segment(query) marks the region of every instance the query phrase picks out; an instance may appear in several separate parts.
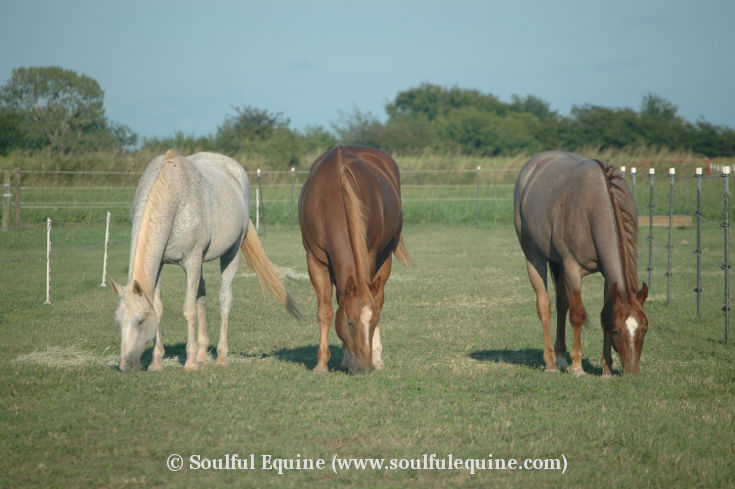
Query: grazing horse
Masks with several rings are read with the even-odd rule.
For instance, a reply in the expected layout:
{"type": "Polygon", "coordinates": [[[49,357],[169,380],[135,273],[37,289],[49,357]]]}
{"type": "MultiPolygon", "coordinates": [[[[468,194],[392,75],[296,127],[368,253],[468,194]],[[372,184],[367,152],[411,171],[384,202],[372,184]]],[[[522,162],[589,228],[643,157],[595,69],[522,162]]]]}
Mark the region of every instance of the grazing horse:
{"type": "Polygon", "coordinates": [[[638,234],[636,206],[627,185],[618,170],[609,164],[570,153],[548,152],[533,156],[520,171],[514,190],[514,221],[517,234],[527,262],[527,271],[537,297],[537,311],[543,326],[545,341],[544,358],[547,372],[567,367],[565,334],[566,314],[569,309],[575,339],[571,353],[573,374],[582,374],[581,329],[587,317],[581,298],[581,278],[598,270],[604,277],[604,304],[601,315],[604,336],[602,362],[603,376],[611,375],[612,360],[611,345],[618,353],[625,373],[640,373],[640,359],[648,323],[643,307],[649,290],[645,283],[638,289],[636,253],[638,234]],[[557,319],[556,341],[552,349],[549,326],[551,305],[547,289],[547,262],[551,269],[556,291],[557,319]]]}
{"type": "Polygon", "coordinates": [[[240,248],[260,280],[294,316],[299,317],[299,312],[263,251],[259,238],[249,219],[249,183],[246,172],[239,163],[223,155],[208,153],[199,153],[183,158],[170,150],[165,156],[156,157],[146,166],[135,193],[131,208],[132,229],[128,281],[124,287],[111,280],[112,289],[120,296],[115,318],[121,332],[121,356],[119,368],[124,372],[139,366],[142,352],[147,342],[155,340],[151,370],[161,370],[164,352],[160,324],[162,312],[160,272],[164,263],[178,263],[186,272],[187,288],[183,311],[188,328],[186,371],[198,370],[199,362],[206,362],[208,343],[205,307],[205,284],[202,274],[202,262],[219,258],[222,280],[219,294],[221,326],[216,363],[226,367],[228,348],[227,338],[228,320],[232,297],[232,283],[238,267],[240,248]],[[198,335],[194,334],[198,322],[198,335]]]}
{"type": "Polygon", "coordinates": [[[329,355],[328,335],[333,315],[332,300],[332,283],[335,287],[338,306],[334,328],[343,343],[343,366],[354,372],[365,372],[383,367],[379,319],[384,300],[384,285],[390,275],[393,252],[407,267],[409,258],[401,237],[402,217],[399,170],[394,160],[382,151],[364,146],[339,146],[319,156],[312,166],[299,198],[299,219],[309,274],[317,296],[320,337],[315,373],[326,373],[329,355]]]}

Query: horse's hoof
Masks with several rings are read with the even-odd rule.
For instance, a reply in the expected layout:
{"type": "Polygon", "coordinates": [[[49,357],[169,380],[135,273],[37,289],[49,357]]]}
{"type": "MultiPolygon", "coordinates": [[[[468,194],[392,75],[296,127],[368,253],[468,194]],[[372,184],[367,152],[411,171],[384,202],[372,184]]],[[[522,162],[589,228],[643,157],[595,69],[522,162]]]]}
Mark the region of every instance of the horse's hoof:
{"type": "Polygon", "coordinates": [[[199,365],[196,363],[189,363],[187,362],[184,367],[184,370],[187,372],[191,372],[198,371],[199,369],[199,365]]]}
{"type": "Polygon", "coordinates": [[[154,362],[150,364],[147,370],[150,371],[159,371],[163,370],[163,366],[161,362],[160,361],[158,362],[154,362]]]}
{"type": "Polygon", "coordinates": [[[317,366],[313,368],[312,373],[316,375],[323,375],[328,373],[328,368],[323,366],[317,366]]]}
{"type": "Polygon", "coordinates": [[[553,374],[557,374],[561,372],[556,368],[547,368],[543,371],[546,373],[553,374]]]}
{"type": "Polygon", "coordinates": [[[229,367],[229,363],[226,357],[219,357],[215,362],[216,366],[224,368],[228,368],[229,367]]]}
{"type": "Polygon", "coordinates": [[[586,374],[583,369],[579,369],[577,370],[572,370],[571,374],[572,373],[575,377],[582,377],[586,375],[586,374]]]}

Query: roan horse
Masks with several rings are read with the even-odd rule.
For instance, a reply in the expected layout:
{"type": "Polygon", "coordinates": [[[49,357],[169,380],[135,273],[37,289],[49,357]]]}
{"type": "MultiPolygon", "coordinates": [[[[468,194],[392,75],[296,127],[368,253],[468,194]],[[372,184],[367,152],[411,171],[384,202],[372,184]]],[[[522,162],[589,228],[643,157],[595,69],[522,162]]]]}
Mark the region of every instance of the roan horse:
{"type": "Polygon", "coordinates": [[[383,367],[379,319],[384,300],[384,286],[390,274],[393,253],[408,267],[409,257],[401,238],[402,216],[399,170],[394,160],[382,151],[364,146],[338,146],[318,157],[312,166],[299,198],[299,219],[309,274],[317,296],[320,336],[315,373],[327,373],[330,354],[328,342],[328,335],[333,315],[332,300],[332,284],[335,284],[338,308],[335,320],[335,329],[343,344],[343,366],[354,372],[366,372],[383,367]]]}
{"type": "Polygon", "coordinates": [[[160,324],[162,313],[160,274],[164,263],[176,263],[186,271],[187,288],[183,311],[188,327],[186,371],[197,370],[200,362],[206,362],[208,345],[205,306],[205,284],[202,274],[202,262],[219,258],[222,280],[219,296],[221,319],[221,327],[216,364],[226,366],[228,349],[227,337],[228,319],[232,298],[232,283],[238,267],[240,247],[264,287],[269,289],[293,316],[299,317],[299,312],[263,251],[259,238],[249,219],[249,183],[246,172],[239,163],[225,156],[211,153],[199,153],[183,158],[170,150],[166,155],[154,158],[144,170],[134,196],[131,208],[132,229],[128,281],[124,288],[111,280],[112,289],[120,296],[115,318],[121,332],[121,356],[119,368],[124,372],[139,366],[142,352],[147,342],[155,339],[153,358],[148,370],[161,370],[164,352],[160,324]],[[198,322],[198,335],[194,334],[198,322]]]}
{"type": "Polygon", "coordinates": [[[545,340],[544,358],[547,372],[567,367],[565,333],[566,313],[570,309],[570,322],[573,328],[572,373],[582,375],[581,329],[587,317],[581,298],[581,278],[598,270],[604,276],[604,304],[601,315],[604,338],[602,360],[603,376],[611,375],[612,360],[611,345],[618,353],[625,373],[639,373],[640,359],[648,323],[643,307],[649,289],[645,283],[638,289],[636,254],[638,235],[636,206],[627,185],[618,170],[609,164],[570,153],[546,152],[534,156],[521,169],[514,188],[514,219],[516,231],[527,262],[528,275],[537,297],[537,311],[543,325],[545,340]],[[552,349],[549,327],[551,306],[547,288],[547,262],[551,269],[556,291],[557,319],[556,341],[552,349]]]}

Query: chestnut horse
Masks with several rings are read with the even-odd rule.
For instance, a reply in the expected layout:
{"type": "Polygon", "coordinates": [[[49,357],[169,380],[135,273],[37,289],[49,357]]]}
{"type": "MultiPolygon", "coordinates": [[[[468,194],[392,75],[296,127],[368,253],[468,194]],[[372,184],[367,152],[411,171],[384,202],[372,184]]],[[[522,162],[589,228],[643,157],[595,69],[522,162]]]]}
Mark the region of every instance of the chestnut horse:
{"type": "Polygon", "coordinates": [[[521,169],[514,188],[514,216],[515,228],[527,262],[527,271],[537,297],[537,311],[544,329],[546,370],[554,372],[567,367],[565,334],[566,312],[570,311],[569,319],[575,333],[571,355],[573,374],[582,374],[581,329],[587,317],[581,298],[581,278],[599,270],[605,279],[604,298],[601,320],[604,335],[602,362],[603,376],[611,375],[612,360],[611,345],[618,353],[625,373],[640,373],[640,359],[648,323],[643,307],[648,291],[646,283],[638,288],[636,253],[638,237],[637,212],[634,200],[620,172],[609,164],[570,153],[546,152],[534,156],[521,169]],[[551,269],[556,291],[557,319],[556,341],[552,349],[549,326],[551,305],[547,289],[547,262],[551,269]]]}
{"type": "Polygon", "coordinates": [[[402,213],[399,170],[394,160],[382,151],[364,146],[339,146],[319,156],[312,166],[299,198],[299,219],[309,274],[317,296],[320,336],[315,373],[325,373],[330,355],[328,335],[333,315],[332,300],[332,283],[336,288],[338,308],[335,320],[335,329],[343,344],[343,366],[354,372],[365,372],[383,367],[380,333],[380,314],[384,301],[384,286],[390,274],[393,253],[407,266],[409,258],[401,237],[402,225],[402,213]]]}

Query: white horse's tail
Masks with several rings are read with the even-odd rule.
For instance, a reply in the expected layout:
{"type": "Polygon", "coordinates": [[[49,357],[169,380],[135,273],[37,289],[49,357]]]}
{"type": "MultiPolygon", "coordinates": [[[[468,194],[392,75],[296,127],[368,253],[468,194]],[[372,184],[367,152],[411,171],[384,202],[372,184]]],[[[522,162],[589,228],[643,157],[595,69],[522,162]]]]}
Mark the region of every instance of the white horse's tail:
{"type": "Polygon", "coordinates": [[[301,320],[302,316],[295,303],[276,273],[276,268],[270,260],[266,256],[260,240],[252,221],[250,221],[247,233],[241,247],[241,249],[246,258],[248,265],[256,274],[263,289],[268,289],[286,309],[291,314],[296,318],[301,320]]]}

